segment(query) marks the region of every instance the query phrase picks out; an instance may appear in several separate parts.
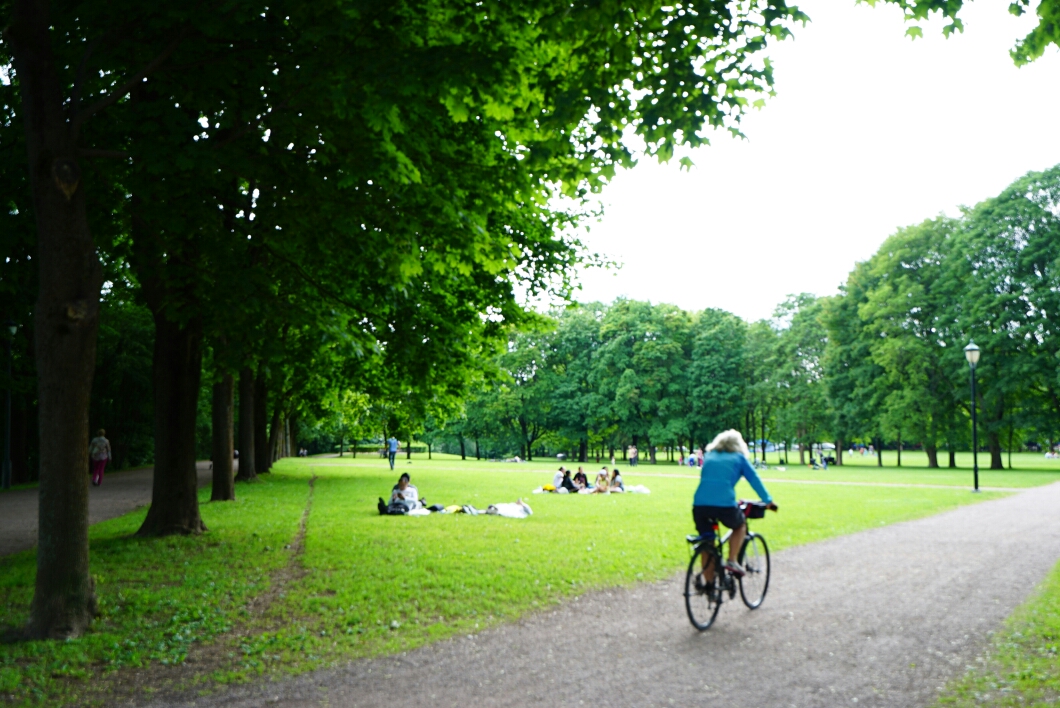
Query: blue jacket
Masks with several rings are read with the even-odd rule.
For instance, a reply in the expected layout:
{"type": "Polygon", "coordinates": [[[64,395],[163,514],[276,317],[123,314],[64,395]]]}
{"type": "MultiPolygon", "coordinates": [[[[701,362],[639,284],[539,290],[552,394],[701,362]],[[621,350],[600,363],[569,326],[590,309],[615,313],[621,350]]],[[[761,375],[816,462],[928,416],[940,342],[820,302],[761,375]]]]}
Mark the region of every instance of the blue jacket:
{"type": "Polygon", "coordinates": [[[712,451],[705,455],[701,473],[701,480],[694,497],[693,506],[737,507],[735,487],[741,477],[746,478],[762,501],[769,503],[773,500],[744,454],[738,453],[712,451]]]}

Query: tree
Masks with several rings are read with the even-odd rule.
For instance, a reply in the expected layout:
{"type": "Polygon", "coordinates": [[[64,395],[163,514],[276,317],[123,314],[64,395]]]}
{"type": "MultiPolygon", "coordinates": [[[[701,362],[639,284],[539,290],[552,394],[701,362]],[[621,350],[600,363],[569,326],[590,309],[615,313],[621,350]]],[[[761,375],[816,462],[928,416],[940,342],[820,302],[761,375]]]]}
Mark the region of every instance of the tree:
{"type": "Polygon", "coordinates": [[[775,316],[782,328],[777,348],[777,377],[782,403],[778,415],[780,426],[788,439],[795,439],[799,444],[801,464],[805,464],[805,446],[821,440],[827,432],[830,415],[821,361],[827,340],[826,330],[821,321],[822,303],[808,293],[790,297],[777,308],[775,316]]]}

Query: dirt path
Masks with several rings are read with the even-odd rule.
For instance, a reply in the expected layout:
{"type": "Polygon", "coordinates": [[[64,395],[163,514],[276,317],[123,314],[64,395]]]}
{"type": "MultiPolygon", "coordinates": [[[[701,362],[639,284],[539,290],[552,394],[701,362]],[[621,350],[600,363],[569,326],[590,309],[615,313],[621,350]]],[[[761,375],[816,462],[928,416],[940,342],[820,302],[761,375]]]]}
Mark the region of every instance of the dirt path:
{"type": "MultiPolygon", "coordinates": [[[[753,613],[734,603],[724,606],[716,626],[702,635],[692,630],[684,614],[679,578],[645,586],[588,594],[558,610],[537,614],[522,622],[447,641],[401,655],[365,661],[295,679],[229,689],[217,695],[151,705],[253,707],[364,706],[685,706],[715,704],[797,708],[844,706],[929,706],[945,682],[975,663],[989,634],[1034,588],[1060,556],[1060,483],[916,521],[896,524],[775,554],[773,583],[764,606],[753,613]]],[[[759,523],[758,529],[768,535],[769,523],[759,523]]]]}
{"type": "MultiPolygon", "coordinates": [[[[89,487],[89,523],[93,524],[122,515],[134,509],[149,504],[151,500],[153,467],[146,467],[105,474],[103,485],[99,487],[89,487]]],[[[6,492],[0,495],[0,557],[33,547],[37,543],[38,520],[38,490],[34,488],[6,492]]],[[[210,463],[206,461],[197,463],[199,488],[211,483],[210,463]]]]}

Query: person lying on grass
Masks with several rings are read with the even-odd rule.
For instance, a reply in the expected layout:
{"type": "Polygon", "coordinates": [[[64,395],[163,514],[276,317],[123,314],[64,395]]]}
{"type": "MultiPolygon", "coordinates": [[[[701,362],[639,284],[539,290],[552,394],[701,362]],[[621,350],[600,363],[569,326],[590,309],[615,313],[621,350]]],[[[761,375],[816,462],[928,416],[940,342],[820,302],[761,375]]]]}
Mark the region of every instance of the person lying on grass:
{"type": "MultiPolygon", "coordinates": [[[[726,567],[738,578],[745,573],[736,560],[746,534],[746,521],[737,503],[735,488],[741,477],[746,478],[763,502],[771,504],[772,498],[748,460],[749,450],[739,431],[727,430],[718,435],[707,448],[701,471],[701,480],[694,495],[693,508],[693,519],[700,536],[714,538],[713,523],[719,521],[732,530],[726,567]]],[[[709,551],[703,551],[703,574],[706,581],[712,580],[714,568],[709,567],[709,551]]]]}
{"type": "MultiPolygon", "coordinates": [[[[403,473],[400,477],[398,483],[393,487],[389,504],[399,503],[404,504],[409,511],[422,507],[417,488],[410,483],[410,477],[408,473],[403,473]]],[[[378,508],[381,515],[387,513],[388,504],[385,504],[381,498],[379,498],[378,508]]]]}

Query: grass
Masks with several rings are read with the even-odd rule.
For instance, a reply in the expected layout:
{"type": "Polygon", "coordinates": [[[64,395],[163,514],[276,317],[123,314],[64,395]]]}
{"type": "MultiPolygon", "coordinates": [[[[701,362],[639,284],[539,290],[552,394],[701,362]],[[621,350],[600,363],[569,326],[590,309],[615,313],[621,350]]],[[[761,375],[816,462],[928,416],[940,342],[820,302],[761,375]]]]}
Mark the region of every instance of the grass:
{"type": "Polygon", "coordinates": [[[950,685],[938,705],[966,708],[973,706],[1006,707],[1057,706],[1060,702],[1060,564],[1058,564],[1032,597],[1009,618],[1003,630],[994,636],[991,657],[982,660],[978,668],[970,668],[966,675],[950,685]]]}
{"type": "MultiPolygon", "coordinates": [[[[466,461],[449,457],[400,463],[430,503],[486,505],[525,497],[536,513],[525,521],[482,516],[379,517],[374,503],[391,488],[396,476],[382,460],[362,457],[355,459],[287,459],[259,483],[237,486],[237,503],[206,503],[207,489],[200,500],[209,532],[197,538],[136,539],[131,536],[144,516],[143,510],[92,527],[92,569],[102,601],[102,615],[83,638],[66,642],[29,642],[0,644],[0,697],[19,705],[55,705],[70,701],[103,703],[118,680],[127,686],[149,671],[152,686],[172,681],[206,686],[246,680],[256,676],[299,672],[355,658],[406,650],[436,639],[482,629],[592,589],[666,578],[686,563],[685,534],[692,531],[690,502],[696,479],[653,475],[673,468],[643,466],[623,473],[628,484],[647,484],[652,495],[530,495],[531,489],[550,480],[555,461],[519,465],[466,461]],[[316,477],[302,554],[289,550],[306,505],[311,477],[316,477]],[[296,569],[282,588],[274,585],[285,569],[296,569]]],[[[965,488],[941,489],[785,484],[771,485],[782,512],[754,524],[775,550],[940,512],[1000,494],[970,495],[965,488]]],[[[0,559],[0,625],[22,625],[28,616],[35,566],[32,551],[0,559]]],[[[668,611],[681,612],[679,597],[668,611]]]]}

